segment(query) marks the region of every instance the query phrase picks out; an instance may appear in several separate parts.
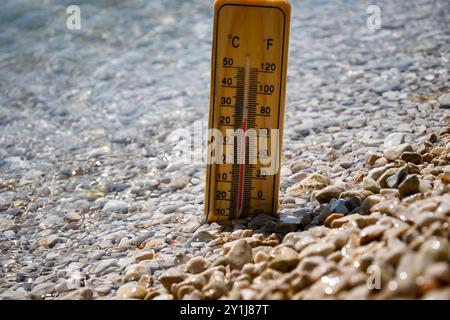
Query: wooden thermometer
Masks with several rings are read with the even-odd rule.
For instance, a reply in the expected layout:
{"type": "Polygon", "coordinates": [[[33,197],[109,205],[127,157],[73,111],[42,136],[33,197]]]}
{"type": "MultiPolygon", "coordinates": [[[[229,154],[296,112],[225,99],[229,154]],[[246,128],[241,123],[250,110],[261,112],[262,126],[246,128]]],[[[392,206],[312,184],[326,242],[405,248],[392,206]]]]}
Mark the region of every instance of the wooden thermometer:
{"type": "Polygon", "coordinates": [[[209,222],[222,220],[243,218],[260,214],[277,215],[280,172],[280,159],[284,118],[284,108],[291,8],[288,0],[216,0],[214,6],[211,89],[207,162],[205,213],[209,222]]]}

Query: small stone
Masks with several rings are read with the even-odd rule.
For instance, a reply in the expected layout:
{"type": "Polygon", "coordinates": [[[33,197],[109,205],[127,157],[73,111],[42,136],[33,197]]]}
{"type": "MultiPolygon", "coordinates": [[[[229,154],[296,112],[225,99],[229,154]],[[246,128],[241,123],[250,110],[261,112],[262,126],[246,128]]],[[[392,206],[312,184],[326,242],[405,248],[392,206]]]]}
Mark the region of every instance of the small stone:
{"type": "Polygon", "coordinates": [[[441,125],[448,126],[450,125],[450,115],[444,115],[444,116],[440,118],[439,122],[441,125]]]}
{"type": "Polygon", "coordinates": [[[450,283],[450,265],[446,262],[439,262],[431,265],[426,268],[424,273],[425,275],[433,278],[443,283],[448,284],[450,283]]]}
{"type": "Polygon", "coordinates": [[[334,245],[336,249],[340,249],[345,246],[345,245],[348,241],[350,237],[348,233],[346,231],[342,230],[333,230],[333,231],[329,233],[326,237],[325,241],[330,243],[334,245]]]}
{"type": "Polygon", "coordinates": [[[412,194],[419,192],[420,182],[420,181],[417,175],[408,175],[401,183],[398,187],[401,197],[412,194]]]}
{"type": "Polygon", "coordinates": [[[308,212],[303,212],[305,211],[301,209],[299,210],[295,210],[292,212],[288,214],[282,213],[279,215],[279,219],[280,223],[285,224],[289,224],[297,226],[305,226],[307,225],[312,221],[308,212]]]}
{"type": "Polygon", "coordinates": [[[60,299],[62,300],[91,300],[92,298],[94,293],[92,289],[90,288],[81,288],[77,290],[73,292],[72,292],[65,296],[60,299]]]}
{"type": "Polygon", "coordinates": [[[343,217],[334,219],[331,223],[331,228],[334,229],[339,228],[348,223],[352,222],[351,214],[343,217]]]}
{"type": "Polygon", "coordinates": [[[386,231],[387,227],[383,225],[370,225],[362,230],[360,233],[360,244],[363,245],[369,242],[380,239],[384,232],[386,231]]]}
{"type": "Polygon", "coordinates": [[[317,173],[314,173],[309,176],[298,183],[289,188],[286,192],[288,195],[297,196],[305,196],[309,195],[312,191],[316,190],[320,190],[324,188],[330,184],[330,180],[327,177],[317,173]]]}
{"type": "Polygon", "coordinates": [[[373,206],[377,204],[383,200],[383,197],[381,197],[378,195],[373,195],[366,197],[361,204],[361,213],[364,214],[368,214],[373,206]]]}
{"type": "Polygon", "coordinates": [[[125,201],[117,200],[110,200],[104,205],[103,210],[104,212],[111,213],[121,213],[123,214],[128,212],[128,205],[125,201]]]}
{"type": "Polygon", "coordinates": [[[356,198],[358,202],[359,203],[363,201],[366,198],[371,195],[373,195],[373,193],[372,191],[364,190],[351,190],[349,191],[344,191],[340,196],[341,199],[350,199],[351,202],[355,202],[356,200],[351,198],[356,198]]]}
{"type": "Polygon", "coordinates": [[[268,261],[271,259],[270,255],[262,251],[258,251],[255,255],[254,260],[255,263],[259,263],[263,262],[268,261]]]}
{"type": "Polygon", "coordinates": [[[55,290],[55,284],[51,283],[49,283],[43,282],[45,283],[40,283],[34,286],[30,293],[30,297],[33,299],[44,299],[46,295],[52,294],[55,290]]]}
{"type": "Polygon", "coordinates": [[[370,167],[374,166],[375,162],[382,157],[382,155],[377,153],[370,153],[366,156],[365,161],[365,163],[370,167]]]}
{"type": "Polygon", "coordinates": [[[23,290],[13,290],[7,289],[0,294],[0,300],[27,300],[27,293],[23,290]]]}
{"type": "Polygon", "coordinates": [[[288,177],[288,181],[291,183],[298,183],[298,182],[303,180],[304,179],[308,176],[308,173],[301,171],[296,173],[295,173],[291,175],[288,177]]]}
{"type": "Polygon", "coordinates": [[[411,152],[403,152],[400,158],[402,160],[406,162],[412,163],[417,165],[423,163],[423,157],[419,153],[411,152]]]}
{"type": "Polygon", "coordinates": [[[405,134],[403,133],[392,133],[387,136],[386,137],[384,141],[384,149],[400,145],[404,143],[405,134]]]}
{"type": "MultiPolygon", "coordinates": [[[[152,300],[156,297],[160,295],[160,292],[156,290],[150,290],[144,298],[144,300],[152,300]]],[[[201,298],[197,298],[198,301],[201,298]]]]}
{"type": "Polygon", "coordinates": [[[397,168],[391,168],[387,170],[379,177],[379,178],[377,181],[379,184],[381,188],[386,188],[388,187],[387,182],[386,184],[388,178],[393,175],[397,173],[399,169],[397,168]]]}
{"type": "Polygon", "coordinates": [[[387,159],[391,161],[394,161],[400,157],[402,153],[406,152],[407,151],[412,151],[412,147],[410,144],[406,143],[402,144],[386,148],[384,151],[384,154],[387,159]]]}
{"type": "Polygon", "coordinates": [[[441,107],[450,107],[450,93],[446,93],[446,94],[441,95],[438,100],[441,107]]]}
{"type": "Polygon", "coordinates": [[[55,292],[60,293],[69,291],[75,288],[74,283],[72,283],[68,280],[62,280],[62,281],[56,284],[55,287],[55,292]]]}
{"type": "Polygon", "coordinates": [[[248,243],[247,242],[247,241],[240,239],[242,240],[237,240],[233,246],[231,248],[226,257],[232,268],[241,270],[240,269],[247,263],[251,263],[253,259],[252,258],[252,249],[248,243]]]}
{"type": "Polygon", "coordinates": [[[442,178],[441,178],[444,183],[449,184],[450,184],[450,165],[449,165],[445,167],[443,172],[442,174],[442,178]]]}
{"type": "Polygon", "coordinates": [[[197,274],[202,272],[207,269],[210,264],[209,262],[202,257],[196,257],[189,260],[189,261],[186,265],[186,271],[192,274],[197,274]]]}
{"type": "Polygon", "coordinates": [[[395,67],[401,71],[401,72],[405,72],[406,71],[414,64],[414,60],[412,60],[407,58],[399,61],[395,64],[395,67]]]}
{"type": "Polygon", "coordinates": [[[163,247],[166,245],[166,241],[164,239],[158,238],[153,238],[155,239],[151,239],[141,244],[140,248],[158,248],[163,247]]]}
{"type": "Polygon", "coordinates": [[[93,296],[93,290],[89,288],[82,288],[78,290],[80,291],[79,292],[80,300],[91,300],[93,296]]]}
{"type": "Polygon", "coordinates": [[[208,242],[217,238],[217,236],[212,234],[209,232],[205,230],[203,230],[195,233],[191,239],[191,242],[208,242]]]}
{"type": "Polygon", "coordinates": [[[171,289],[172,284],[181,282],[182,281],[186,278],[186,274],[181,271],[180,269],[176,268],[171,268],[162,274],[159,279],[160,281],[167,290],[171,289]]]}
{"type": "Polygon", "coordinates": [[[347,214],[350,212],[346,205],[348,200],[346,199],[339,199],[329,204],[331,205],[330,209],[332,213],[338,213],[347,214]]]}
{"type": "Polygon", "coordinates": [[[268,267],[282,272],[287,272],[291,270],[296,267],[299,261],[298,254],[296,251],[288,247],[281,247],[275,255],[275,258],[271,261],[269,262],[268,267]]]}
{"type": "Polygon", "coordinates": [[[291,170],[294,174],[300,171],[301,170],[305,169],[310,167],[312,163],[308,160],[301,159],[301,160],[296,161],[291,164],[290,168],[291,170]]]}
{"type": "Polygon", "coordinates": [[[141,286],[136,284],[136,283],[131,282],[123,285],[119,288],[116,294],[116,298],[119,299],[144,299],[144,298],[148,292],[148,290],[141,286]]]}
{"type": "Polygon", "coordinates": [[[138,286],[139,285],[147,289],[151,288],[154,282],[153,278],[149,274],[146,274],[142,275],[138,282],[138,286]]]}
{"type": "Polygon", "coordinates": [[[227,288],[225,283],[224,274],[223,272],[217,270],[212,273],[208,283],[205,287],[202,288],[203,293],[206,298],[212,300],[218,299],[222,296],[227,292],[227,288]]]}
{"type": "Polygon", "coordinates": [[[449,241],[444,238],[434,237],[429,239],[421,245],[419,252],[419,258],[420,262],[426,265],[432,262],[440,262],[447,261],[450,256],[450,248],[449,241]]]}
{"type": "Polygon", "coordinates": [[[136,262],[139,263],[141,261],[145,260],[149,260],[153,259],[155,255],[155,251],[153,250],[149,250],[147,251],[143,251],[139,252],[136,256],[136,262]]]}
{"type": "Polygon", "coordinates": [[[107,260],[102,260],[102,261],[98,263],[93,272],[95,274],[99,276],[103,275],[105,271],[109,269],[110,268],[117,267],[117,261],[114,259],[105,259],[107,260]]]}
{"type": "Polygon", "coordinates": [[[184,188],[189,182],[190,181],[190,177],[189,176],[181,175],[175,175],[170,178],[170,183],[166,186],[170,189],[176,191],[174,190],[179,190],[184,188]]]}
{"type": "Polygon", "coordinates": [[[394,188],[398,187],[398,186],[406,175],[407,175],[407,173],[406,169],[402,168],[401,168],[394,174],[388,177],[385,182],[385,186],[388,188],[394,188]]]}
{"type": "Polygon", "coordinates": [[[102,285],[100,286],[95,288],[95,291],[98,295],[103,297],[104,296],[108,295],[111,291],[112,290],[112,286],[108,285],[102,285]]]}
{"type": "Polygon", "coordinates": [[[343,190],[343,189],[337,186],[329,186],[324,188],[317,193],[315,197],[318,202],[321,203],[328,203],[332,198],[338,199],[343,190]]]}
{"type": "Polygon", "coordinates": [[[265,225],[269,222],[274,222],[275,220],[275,218],[266,214],[260,214],[251,219],[248,225],[251,228],[259,228],[265,225]]]}
{"type": "Polygon", "coordinates": [[[363,229],[368,226],[375,224],[377,221],[377,219],[371,216],[367,216],[355,215],[354,218],[354,223],[359,227],[357,228],[363,229]]]}
{"type": "Polygon", "coordinates": [[[40,246],[44,247],[45,248],[51,248],[55,246],[59,241],[60,240],[58,236],[56,235],[50,235],[50,236],[46,238],[39,241],[40,246]]]}
{"type": "Polygon", "coordinates": [[[6,210],[14,200],[15,198],[15,193],[13,192],[2,192],[4,193],[0,193],[0,211],[2,210],[6,210]]]}
{"type": "Polygon", "coordinates": [[[378,193],[380,191],[380,187],[377,181],[376,181],[370,177],[366,177],[363,179],[363,183],[364,189],[370,191],[374,193],[378,193]]]}
{"type": "Polygon", "coordinates": [[[388,165],[385,165],[381,167],[377,167],[372,169],[368,172],[367,177],[369,177],[375,180],[378,180],[385,172],[386,171],[392,167],[388,165]]]}
{"type": "Polygon", "coordinates": [[[380,195],[381,195],[387,199],[391,199],[400,198],[400,193],[398,189],[392,188],[384,188],[380,190],[380,195]]]}
{"type": "Polygon", "coordinates": [[[77,222],[81,220],[81,215],[76,212],[70,212],[63,218],[68,222],[77,222]]]}
{"type": "Polygon", "coordinates": [[[330,228],[332,224],[333,221],[340,218],[344,217],[344,214],[338,213],[334,213],[330,215],[325,219],[324,225],[330,228]]]}
{"type": "Polygon", "coordinates": [[[326,256],[335,250],[335,246],[333,244],[325,242],[318,242],[320,243],[315,243],[308,246],[301,251],[299,255],[299,259],[302,259],[306,257],[318,255],[316,256],[326,256]]]}

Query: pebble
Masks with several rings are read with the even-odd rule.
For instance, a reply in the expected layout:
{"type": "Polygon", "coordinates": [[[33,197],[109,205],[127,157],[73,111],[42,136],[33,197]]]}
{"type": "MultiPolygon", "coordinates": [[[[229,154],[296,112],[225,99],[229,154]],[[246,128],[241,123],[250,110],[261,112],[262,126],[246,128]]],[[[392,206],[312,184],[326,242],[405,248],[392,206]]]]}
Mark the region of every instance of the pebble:
{"type": "Polygon", "coordinates": [[[70,212],[63,218],[67,221],[70,222],[77,222],[81,220],[81,215],[76,212],[70,212]]]}
{"type": "Polygon", "coordinates": [[[15,193],[13,192],[2,192],[4,193],[0,193],[0,210],[6,210],[13,201],[14,201],[15,197],[15,193]]]}
{"type": "Polygon", "coordinates": [[[262,251],[258,251],[255,255],[254,258],[254,262],[258,264],[259,263],[269,261],[271,259],[270,255],[262,251]]]}
{"type": "Polygon", "coordinates": [[[376,194],[377,193],[380,191],[380,187],[377,181],[373,179],[370,177],[366,177],[363,179],[363,183],[364,189],[372,192],[376,194]]]}
{"type": "Polygon", "coordinates": [[[202,272],[205,270],[206,270],[210,263],[202,257],[196,257],[189,260],[189,261],[186,265],[186,271],[192,274],[197,274],[202,272]]]}
{"type": "Polygon", "coordinates": [[[42,220],[39,224],[39,228],[42,229],[50,229],[63,225],[64,223],[63,219],[56,215],[49,215],[49,216],[42,220]]]}
{"type": "Polygon", "coordinates": [[[124,214],[128,212],[128,205],[125,201],[117,200],[108,200],[110,201],[106,202],[103,208],[103,211],[109,213],[119,213],[124,214]]]}
{"type": "Polygon", "coordinates": [[[346,199],[338,199],[340,200],[336,200],[330,203],[330,211],[333,213],[338,213],[347,214],[350,212],[347,206],[348,200],[346,199]]]}
{"type": "Polygon", "coordinates": [[[424,275],[430,277],[439,281],[445,284],[450,284],[450,265],[446,262],[438,262],[427,266],[424,272],[424,275]]]}
{"type": "Polygon", "coordinates": [[[286,194],[294,196],[302,196],[309,195],[312,191],[316,190],[320,190],[324,188],[330,184],[330,179],[322,174],[314,173],[309,176],[298,183],[287,189],[286,194]]]}
{"type": "Polygon", "coordinates": [[[330,228],[332,226],[332,222],[337,219],[344,217],[344,214],[340,213],[333,213],[326,218],[324,222],[324,225],[330,228]]]}
{"type": "Polygon", "coordinates": [[[192,242],[208,242],[213,240],[217,238],[218,237],[205,230],[203,230],[195,233],[192,238],[191,237],[192,242]]]}
{"type": "Polygon", "coordinates": [[[100,296],[106,296],[111,292],[112,288],[111,286],[107,285],[103,285],[95,288],[95,292],[100,296]]]}
{"type": "Polygon", "coordinates": [[[259,228],[265,225],[269,222],[274,222],[275,220],[276,219],[272,216],[265,214],[261,214],[256,216],[248,223],[248,226],[251,228],[259,228]]]}
{"type": "Polygon", "coordinates": [[[148,274],[143,274],[145,275],[142,275],[138,282],[138,286],[139,285],[147,289],[151,288],[153,286],[154,282],[153,277],[148,274]]]}
{"type": "Polygon", "coordinates": [[[322,256],[326,256],[331,253],[335,250],[335,246],[333,244],[325,242],[321,242],[313,244],[312,244],[308,246],[301,251],[299,255],[299,259],[302,259],[306,257],[317,255],[322,256]]]}
{"type": "Polygon", "coordinates": [[[381,183],[383,187],[392,188],[397,188],[407,174],[407,172],[405,168],[400,168],[402,169],[399,169],[392,175],[386,178],[386,180],[384,181],[380,179],[380,185],[381,183]]]}
{"type": "Polygon", "coordinates": [[[190,177],[189,176],[181,175],[176,175],[172,177],[171,176],[170,182],[167,187],[172,190],[176,191],[177,190],[183,189],[189,182],[190,181],[190,177]]]}
{"type": "Polygon", "coordinates": [[[411,152],[403,152],[401,155],[400,159],[406,162],[409,162],[417,165],[422,163],[423,161],[423,157],[419,153],[411,152]]]}
{"type": "Polygon", "coordinates": [[[387,159],[391,161],[394,161],[400,157],[402,153],[409,151],[412,151],[412,147],[411,145],[407,143],[405,143],[398,145],[389,147],[384,150],[384,154],[387,159]]]}
{"type": "Polygon", "coordinates": [[[123,285],[117,290],[116,297],[118,299],[144,299],[148,292],[145,288],[135,283],[131,282],[123,285]]]}
{"type": "Polygon", "coordinates": [[[90,300],[93,298],[94,294],[93,290],[90,288],[81,288],[77,290],[68,294],[68,295],[62,297],[61,300],[90,300]]]}
{"type": "Polygon", "coordinates": [[[230,250],[226,256],[227,260],[232,268],[240,270],[246,263],[252,262],[253,258],[252,253],[252,249],[246,240],[237,240],[230,250]]]}
{"type": "Polygon", "coordinates": [[[282,272],[287,272],[291,270],[296,267],[299,261],[298,254],[296,251],[288,247],[280,247],[275,254],[275,255],[274,259],[269,262],[268,267],[282,272]]]}
{"type": "Polygon", "coordinates": [[[54,247],[60,240],[58,236],[59,235],[50,235],[50,236],[46,238],[39,241],[40,246],[47,249],[50,248],[54,247]]]}
{"type": "Polygon", "coordinates": [[[30,293],[30,297],[33,299],[44,299],[46,295],[49,295],[55,292],[55,284],[53,283],[44,282],[38,284],[33,287],[30,293]]]}
{"type": "Polygon", "coordinates": [[[117,261],[114,259],[106,259],[108,260],[104,260],[99,263],[98,263],[93,272],[95,274],[101,276],[104,272],[105,271],[112,267],[116,267],[117,265],[117,261]]]}
{"type": "Polygon", "coordinates": [[[159,278],[159,280],[167,290],[170,290],[172,284],[181,282],[182,281],[186,278],[186,275],[180,269],[176,268],[171,268],[164,272],[159,278]]]}
{"type": "Polygon", "coordinates": [[[384,147],[385,149],[400,145],[404,143],[405,138],[405,134],[403,133],[390,133],[384,140],[384,147]]]}
{"type": "Polygon", "coordinates": [[[294,174],[300,171],[308,168],[312,165],[311,161],[305,159],[301,159],[292,163],[290,167],[291,170],[294,174]]]}
{"type": "Polygon", "coordinates": [[[441,107],[450,107],[450,93],[446,93],[448,94],[444,94],[440,96],[438,100],[441,107]]]}
{"type": "Polygon", "coordinates": [[[153,259],[155,256],[155,251],[153,250],[145,250],[147,251],[142,251],[137,254],[136,257],[136,262],[139,263],[140,261],[149,260],[153,259]]]}
{"type": "Polygon", "coordinates": [[[372,241],[380,239],[384,232],[386,231],[387,227],[382,225],[370,225],[361,230],[360,235],[360,244],[363,245],[368,243],[372,241]]]}
{"type": "Polygon", "coordinates": [[[420,181],[417,175],[408,175],[400,184],[398,187],[399,192],[402,197],[419,192],[420,182],[420,181]]]}
{"type": "Polygon", "coordinates": [[[446,168],[444,168],[444,170],[442,174],[442,181],[445,183],[450,184],[450,166],[446,166],[446,168]]]}
{"type": "Polygon", "coordinates": [[[316,200],[320,203],[328,203],[332,198],[338,199],[343,190],[342,188],[335,186],[328,186],[319,191],[315,196],[316,200]]]}
{"type": "Polygon", "coordinates": [[[365,163],[370,167],[374,166],[374,165],[378,159],[380,159],[382,156],[382,154],[374,153],[368,153],[365,159],[365,163]]]}

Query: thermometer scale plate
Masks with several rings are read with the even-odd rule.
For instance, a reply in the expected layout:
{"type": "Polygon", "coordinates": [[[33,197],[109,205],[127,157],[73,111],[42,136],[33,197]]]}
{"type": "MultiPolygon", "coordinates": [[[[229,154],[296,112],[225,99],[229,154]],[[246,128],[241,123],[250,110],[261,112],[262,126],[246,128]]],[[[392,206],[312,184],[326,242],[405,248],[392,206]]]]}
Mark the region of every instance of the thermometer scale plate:
{"type": "Polygon", "coordinates": [[[214,19],[209,127],[205,206],[205,213],[209,222],[247,217],[262,214],[276,215],[278,206],[279,172],[283,124],[290,17],[290,6],[287,0],[216,0],[214,7],[214,19]]]}

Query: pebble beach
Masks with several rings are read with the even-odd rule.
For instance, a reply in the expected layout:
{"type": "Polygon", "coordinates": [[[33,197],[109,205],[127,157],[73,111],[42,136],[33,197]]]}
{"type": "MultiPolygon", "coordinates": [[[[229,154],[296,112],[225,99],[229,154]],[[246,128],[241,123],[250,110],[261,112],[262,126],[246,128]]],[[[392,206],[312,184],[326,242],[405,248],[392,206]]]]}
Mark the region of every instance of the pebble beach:
{"type": "Polygon", "coordinates": [[[367,29],[366,1],[293,1],[281,175],[279,217],[263,216],[206,224],[203,210],[206,164],[199,158],[186,163],[172,156],[177,143],[170,136],[175,129],[194,131],[194,122],[205,129],[208,119],[213,5],[207,0],[122,1],[6,0],[0,11],[0,235],[0,299],[90,300],[95,299],[200,299],[450,299],[450,6],[447,0],[376,1],[382,12],[381,30],[367,29]],[[66,7],[74,2],[81,7],[82,30],[66,29],[66,7]]]}

